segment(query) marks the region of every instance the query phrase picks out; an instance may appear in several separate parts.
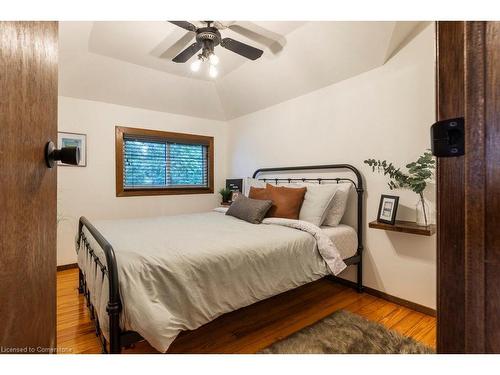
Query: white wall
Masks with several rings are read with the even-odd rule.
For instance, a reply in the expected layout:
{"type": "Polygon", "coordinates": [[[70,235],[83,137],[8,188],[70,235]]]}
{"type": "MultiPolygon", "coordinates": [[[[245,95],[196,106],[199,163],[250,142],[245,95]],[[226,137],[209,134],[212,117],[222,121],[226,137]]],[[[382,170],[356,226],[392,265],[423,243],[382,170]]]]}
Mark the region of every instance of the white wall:
{"type": "Polygon", "coordinates": [[[217,190],[225,184],[227,161],[227,124],[221,121],[209,120],[104,103],[59,96],[58,130],[87,134],[87,167],[58,167],[58,266],[76,262],[74,244],[79,216],[85,216],[91,219],[102,219],[152,216],[196,212],[213,209],[219,201],[217,190]],[[116,197],[115,184],[115,127],[118,125],[214,136],[215,168],[215,194],[137,197],[116,197]]]}
{"type": "MultiPolygon", "coordinates": [[[[307,164],[349,163],[359,168],[365,178],[367,201],[365,230],[364,277],[365,285],[432,308],[436,307],[436,255],[435,236],[430,238],[416,235],[397,233],[368,228],[368,221],[375,220],[381,193],[400,195],[399,219],[415,220],[414,211],[417,196],[409,191],[389,191],[386,178],[371,171],[362,161],[368,158],[387,159],[402,166],[413,160],[429,146],[429,128],[435,119],[434,26],[430,25],[383,66],[355,77],[260,111],[229,121],[229,175],[234,176],[248,176],[258,167],[307,164]]],[[[427,188],[426,197],[435,202],[434,186],[427,188]]],[[[352,278],[355,273],[351,269],[346,277],[352,278]]]]}

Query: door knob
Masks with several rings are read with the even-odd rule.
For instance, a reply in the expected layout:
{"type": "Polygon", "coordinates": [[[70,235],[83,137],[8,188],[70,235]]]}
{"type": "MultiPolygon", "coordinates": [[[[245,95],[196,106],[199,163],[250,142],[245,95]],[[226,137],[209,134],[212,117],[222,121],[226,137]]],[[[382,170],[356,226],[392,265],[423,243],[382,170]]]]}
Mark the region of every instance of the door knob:
{"type": "Polygon", "coordinates": [[[48,168],[51,168],[55,165],[56,161],[60,161],[65,164],[78,165],[80,161],[80,149],[77,147],[64,147],[59,150],[57,149],[52,141],[50,141],[46,144],[45,151],[45,158],[48,168]]]}

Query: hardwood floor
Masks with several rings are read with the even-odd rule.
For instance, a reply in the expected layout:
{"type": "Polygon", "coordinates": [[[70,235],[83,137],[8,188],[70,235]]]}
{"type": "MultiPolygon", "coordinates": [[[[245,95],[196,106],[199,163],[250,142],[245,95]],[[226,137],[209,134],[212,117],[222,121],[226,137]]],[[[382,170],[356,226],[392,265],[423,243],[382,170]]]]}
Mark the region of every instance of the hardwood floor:
{"type": "MultiPolygon", "coordinates": [[[[310,325],[339,309],[343,309],[380,323],[405,335],[409,336],[430,346],[435,348],[436,332],[436,318],[364,293],[360,294],[347,287],[326,279],[322,279],[294,290],[225,315],[203,326],[196,330],[182,333],[170,347],[169,353],[254,353],[278,340],[282,339],[306,326],[310,325]]],[[[82,296],[77,292],[78,272],[75,268],[58,272],[57,277],[57,345],[64,353],[100,353],[100,344],[95,334],[94,327],[82,296]]],[[[155,353],[154,349],[145,342],[137,344],[133,349],[124,350],[124,353],[155,353]]]]}

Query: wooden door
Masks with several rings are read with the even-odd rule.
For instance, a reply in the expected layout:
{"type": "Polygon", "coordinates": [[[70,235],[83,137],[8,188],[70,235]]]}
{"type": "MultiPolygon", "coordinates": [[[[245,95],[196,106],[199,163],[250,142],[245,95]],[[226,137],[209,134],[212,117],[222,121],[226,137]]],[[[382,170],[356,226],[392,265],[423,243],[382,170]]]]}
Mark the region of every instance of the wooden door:
{"type": "Polygon", "coordinates": [[[437,22],[437,112],[439,120],[463,116],[465,120],[465,156],[453,158],[439,158],[437,173],[438,211],[438,319],[437,348],[439,353],[500,353],[500,249],[500,22],[437,22]]]}
{"type": "Polygon", "coordinates": [[[44,160],[44,146],[49,139],[57,140],[57,93],[58,27],[57,22],[0,22],[0,328],[0,346],[3,352],[46,352],[56,345],[56,168],[48,169],[44,160]]]}

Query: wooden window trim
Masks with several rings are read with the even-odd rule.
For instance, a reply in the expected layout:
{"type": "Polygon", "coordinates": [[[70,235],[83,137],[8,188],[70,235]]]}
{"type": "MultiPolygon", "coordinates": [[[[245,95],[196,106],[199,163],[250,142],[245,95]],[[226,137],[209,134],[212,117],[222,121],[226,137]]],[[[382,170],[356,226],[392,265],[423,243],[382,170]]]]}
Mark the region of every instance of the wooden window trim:
{"type": "Polygon", "coordinates": [[[214,190],[214,138],[209,136],[205,136],[173,132],[169,132],[127,127],[115,126],[115,150],[116,172],[116,197],[135,196],[172,195],[199,194],[213,194],[214,190]],[[204,144],[208,146],[208,187],[192,187],[170,188],[125,189],[123,182],[123,144],[125,135],[145,136],[159,138],[204,144]]]}

